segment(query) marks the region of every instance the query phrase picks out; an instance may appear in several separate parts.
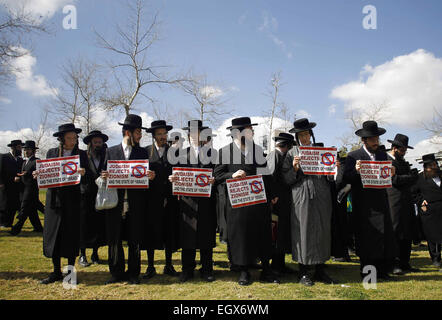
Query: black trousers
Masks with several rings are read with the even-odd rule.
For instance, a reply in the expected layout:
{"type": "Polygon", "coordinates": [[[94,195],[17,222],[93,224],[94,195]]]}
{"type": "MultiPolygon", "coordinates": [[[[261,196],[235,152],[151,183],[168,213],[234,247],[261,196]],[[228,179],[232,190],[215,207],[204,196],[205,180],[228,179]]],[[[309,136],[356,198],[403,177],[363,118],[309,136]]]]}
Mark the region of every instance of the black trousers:
{"type": "Polygon", "coordinates": [[[402,268],[406,268],[409,267],[410,258],[411,254],[411,250],[412,240],[404,239],[400,239],[402,240],[398,240],[398,246],[399,250],[398,255],[396,258],[395,264],[402,268]]]}
{"type": "Polygon", "coordinates": [[[21,231],[22,228],[28,216],[32,225],[35,230],[42,230],[42,226],[39,218],[37,210],[38,206],[38,201],[35,199],[24,199],[21,205],[20,211],[17,217],[18,221],[14,227],[15,230],[21,231]]]}
{"type": "MultiPolygon", "coordinates": [[[[183,272],[193,272],[196,266],[195,257],[196,259],[196,249],[182,249],[182,268],[183,272]]],[[[200,257],[202,266],[201,271],[204,272],[213,272],[213,249],[212,248],[208,249],[200,249],[200,257]]]]}
{"type": "Polygon", "coordinates": [[[441,250],[442,244],[440,243],[433,242],[427,241],[428,243],[428,245],[430,256],[433,262],[441,262],[441,250]]]}
{"type": "Polygon", "coordinates": [[[21,209],[20,208],[20,192],[17,190],[7,190],[7,186],[5,191],[4,190],[3,197],[5,198],[3,201],[3,209],[0,213],[0,224],[8,227],[11,226],[14,220],[16,212],[21,209]]]}
{"type": "Polygon", "coordinates": [[[391,271],[393,265],[393,261],[391,261],[384,259],[379,259],[374,260],[368,259],[362,259],[361,257],[360,262],[360,271],[362,272],[364,267],[370,265],[376,267],[377,273],[380,274],[385,274],[391,271]]]}
{"type": "MultiPolygon", "coordinates": [[[[108,246],[108,263],[110,272],[112,276],[118,279],[124,278],[125,274],[125,259],[123,246],[121,239],[118,243],[114,244],[108,246]]],[[[127,275],[130,277],[138,277],[140,274],[141,264],[141,260],[140,249],[139,244],[128,243],[128,268],[127,275]]]]}
{"type": "Polygon", "coordinates": [[[276,269],[280,269],[285,267],[285,253],[283,250],[275,248],[272,257],[272,262],[271,264],[272,268],[276,269]]]}

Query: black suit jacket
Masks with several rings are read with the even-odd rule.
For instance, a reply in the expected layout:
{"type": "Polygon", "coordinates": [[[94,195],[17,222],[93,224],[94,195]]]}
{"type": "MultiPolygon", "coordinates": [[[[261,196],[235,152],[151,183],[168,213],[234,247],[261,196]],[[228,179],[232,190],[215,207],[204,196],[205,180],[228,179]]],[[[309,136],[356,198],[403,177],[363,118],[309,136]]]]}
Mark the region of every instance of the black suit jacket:
{"type": "Polygon", "coordinates": [[[39,159],[34,156],[32,156],[27,162],[23,161],[22,172],[26,172],[25,173],[21,178],[21,182],[23,186],[23,202],[24,200],[28,200],[35,199],[36,194],[38,198],[38,194],[39,190],[38,188],[38,184],[36,179],[34,179],[32,174],[36,169],[36,161],[39,159]]]}

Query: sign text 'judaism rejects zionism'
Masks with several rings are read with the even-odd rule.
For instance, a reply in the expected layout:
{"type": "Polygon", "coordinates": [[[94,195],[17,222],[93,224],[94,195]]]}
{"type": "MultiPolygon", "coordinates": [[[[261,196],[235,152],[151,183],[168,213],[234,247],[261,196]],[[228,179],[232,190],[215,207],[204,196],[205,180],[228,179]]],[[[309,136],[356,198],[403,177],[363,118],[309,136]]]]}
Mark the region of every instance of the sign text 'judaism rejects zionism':
{"type": "Polygon", "coordinates": [[[300,155],[300,165],[302,170],[305,175],[334,175],[337,169],[336,165],[337,155],[337,148],[311,147],[299,147],[300,155]]]}
{"type": "Polygon", "coordinates": [[[173,175],[178,177],[179,180],[173,183],[173,195],[177,195],[195,197],[211,197],[211,185],[209,181],[212,177],[212,169],[188,168],[173,168],[173,175]]]}
{"type": "Polygon", "coordinates": [[[267,201],[264,184],[261,174],[257,176],[250,176],[245,178],[237,179],[230,179],[226,180],[227,188],[230,201],[232,208],[236,208],[253,205],[261,203],[266,203],[267,201]]]}
{"type": "Polygon", "coordinates": [[[39,172],[38,176],[37,181],[39,188],[43,189],[46,188],[51,188],[68,186],[80,184],[81,176],[78,171],[80,168],[80,162],[78,154],[75,156],[48,159],[44,160],[37,160],[36,170],[39,172]]]}
{"type": "Polygon", "coordinates": [[[149,188],[149,180],[148,176],[149,164],[148,160],[109,160],[108,162],[107,169],[109,173],[108,182],[108,188],[116,188],[125,189],[129,188],[134,189],[138,189],[149,188]]]}
{"type": "Polygon", "coordinates": [[[391,188],[392,186],[391,171],[392,161],[360,161],[361,165],[360,174],[362,183],[364,188],[391,188]]]}

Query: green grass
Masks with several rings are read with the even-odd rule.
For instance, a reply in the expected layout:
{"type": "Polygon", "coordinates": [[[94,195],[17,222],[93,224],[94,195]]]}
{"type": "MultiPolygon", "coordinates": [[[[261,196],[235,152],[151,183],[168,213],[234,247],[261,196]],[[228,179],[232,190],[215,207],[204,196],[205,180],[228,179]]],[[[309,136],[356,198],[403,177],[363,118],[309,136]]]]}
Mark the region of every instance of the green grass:
{"type": "MultiPolygon", "coordinates": [[[[430,264],[429,254],[426,249],[414,247],[412,254],[412,265],[421,269],[423,272],[396,277],[396,281],[378,283],[376,290],[365,290],[360,282],[358,259],[352,255],[352,263],[327,263],[327,272],[341,284],[327,285],[318,283],[308,288],[298,284],[296,275],[282,278],[281,285],[259,283],[259,270],[252,270],[253,283],[247,287],[242,287],[237,284],[238,274],[229,271],[225,245],[219,243],[214,252],[215,272],[216,282],[207,283],[200,280],[196,271],[195,279],[187,283],[181,284],[178,279],[162,274],[164,263],[164,251],[156,251],[155,260],[158,275],[149,280],[142,280],[140,285],[131,285],[124,283],[109,285],[103,285],[109,277],[107,263],[107,247],[102,247],[99,251],[101,264],[83,268],[76,265],[79,283],[76,290],[67,290],[59,283],[48,285],[40,285],[39,281],[47,276],[52,269],[52,261],[43,256],[41,234],[32,233],[32,225],[27,221],[21,234],[15,237],[10,236],[6,230],[0,230],[0,299],[84,299],[88,300],[103,299],[161,299],[184,300],[217,299],[248,300],[275,299],[283,300],[304,299],[308,300],[315,299],[360,300],[377,299],[438,299],[442,299],[442,273],[430,264]]],[[[173,255],[173,263],[177,271],[181,271],[180,251],[173,255]]],[[[297,270],[298,267],[287,254],[286,261],[289,267],[297,270]]],[[[145,250],[142,254],[142,273],[147,267],[145,250]]],[[[87,254],[89,259],[91,252],[88,248],[87,254]]],[[[63,259],[61,264],[65,265],[67,261],[63,259]]]]}

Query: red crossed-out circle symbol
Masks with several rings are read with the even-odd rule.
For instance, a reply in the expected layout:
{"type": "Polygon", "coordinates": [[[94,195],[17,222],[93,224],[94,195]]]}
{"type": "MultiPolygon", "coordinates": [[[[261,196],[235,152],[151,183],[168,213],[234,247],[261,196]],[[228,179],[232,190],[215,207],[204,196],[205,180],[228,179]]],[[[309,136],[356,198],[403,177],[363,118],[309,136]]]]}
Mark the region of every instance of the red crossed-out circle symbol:
{"type": "Polygon", "coordinates": [[[263,191],[263,187],[261,182],[257,180],[255,180],[250,183],[251,191],[252,193],[257,194],[261,193],[263,191]]]}
{"type": "Polygon", "coordinates": [[[385,166],[381,168],[381,172],[380,174],[381,178],[385,179],[389,177],[390,175],[390,171],[389,173],[390,169],[389,166],[385,166]]]}
{"type": "Polygon", "coordinates": [[[330,166],[334,164],[335,162],[335,156],[331,153],[327,152],[322,155],[321,163],[327,166],[330,166]]]}
{"type": "Polygon", "coordinates": [[[200,174],[196,176],[196,184],[201,187],[205,187],[209,185],[209,176],[205,174],[200,174]]]}
{"type": "Polygon", "coordinates": [[[139,179],[145,177],[147,173],[146,172],[146,167],[145,167],[142,165],[137,165],[132,168],[132,176],[139,179]]]}
{"type": "Polygon", "coordinates": [[[63,165],[63,174],[72,175],[76,173],[77,171],[77,165],[76,163],[71,161],[72,162],[68,162],[63,165]]]}

